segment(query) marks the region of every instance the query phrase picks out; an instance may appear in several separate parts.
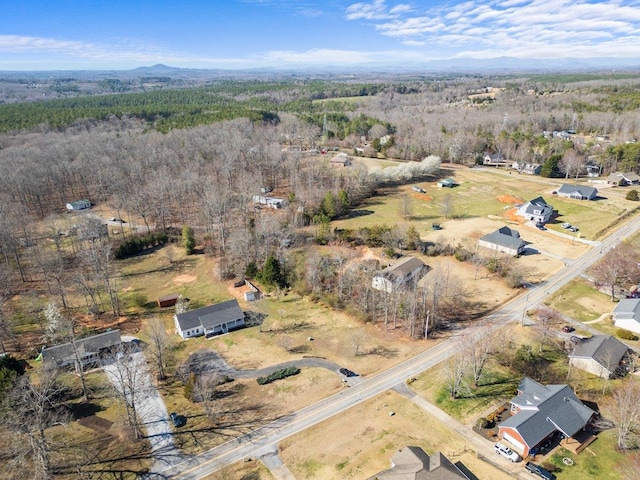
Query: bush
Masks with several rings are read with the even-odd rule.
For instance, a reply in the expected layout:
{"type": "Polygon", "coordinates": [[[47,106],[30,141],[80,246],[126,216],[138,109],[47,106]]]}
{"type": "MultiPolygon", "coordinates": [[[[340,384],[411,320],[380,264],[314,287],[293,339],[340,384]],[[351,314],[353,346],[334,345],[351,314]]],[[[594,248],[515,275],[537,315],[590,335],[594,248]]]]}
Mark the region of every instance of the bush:
{"type": "Polygon", "coordinates": [[[114,255],[116,259],[124,259],[143,252],[143,251],[160,246],[165,245],[169,240],[167,233],[163,232],[149,234],[149,235],[133,237],[117,246],[114,251],[114,255]]]}
{"type": "Polygon", "coordinates": [[[556,465],[550,462],[544,462],[543,464],[542,462],[542,467],[552,473],[557,473],[562,471],[562,469],[556,465]]]}
{"type": "Polygon", "coordinates": [[[297,375],[300,371],[300,369],[294,366],[286,368],[275,371],[270,374],[266,376],[257,378],[257,382],[259,385],[263,385],[271,383],[277,380],[285,378],[290,376],[297,375]]]}
{"type": "Polygon", "coordinates": [[[633,341],[638,340],[638,338],[635,334],[630,331],[623,329],[619,328],[616,332],[616,336],[619,338],[633,341]]]}
{"type": "Polygon", "coordinates": [[[640,197],[638,191],[634,189],[635,190],[631,190],[627,193],[625,198],[628,200],[632,201],[636,201],[640,200],[640,197]]]}

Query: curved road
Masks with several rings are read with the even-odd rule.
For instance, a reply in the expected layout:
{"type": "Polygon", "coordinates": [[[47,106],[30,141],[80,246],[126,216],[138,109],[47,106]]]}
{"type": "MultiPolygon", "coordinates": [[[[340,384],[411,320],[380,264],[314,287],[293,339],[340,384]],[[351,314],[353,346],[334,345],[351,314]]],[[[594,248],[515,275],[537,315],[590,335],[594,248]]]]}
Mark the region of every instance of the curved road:
{"type": "Polygon", "coordinates": [[[280,441],[344,411],[393,387],[445,360],[456,353],[469,339],[481,334],[486,334],[487,327],[492,330],[512,321],[520,322],[524,320],[525,313],[528,308],[539,303],[548,295],[556,291],[583,272],[617,244],[640,229],[640,217],[636,217],[622,226],[597,246],[576,260],[572,262],[548,280],[532,288],[527,292],[507,303],[504,307],[438,345],[403,362],[385,371],[363,380],[355,386],[272,422],[256,430],[157,473],[163,476],[185,479],[199,479],[235,462],[247,458],[255,458],[275,450],[280,441]]]}

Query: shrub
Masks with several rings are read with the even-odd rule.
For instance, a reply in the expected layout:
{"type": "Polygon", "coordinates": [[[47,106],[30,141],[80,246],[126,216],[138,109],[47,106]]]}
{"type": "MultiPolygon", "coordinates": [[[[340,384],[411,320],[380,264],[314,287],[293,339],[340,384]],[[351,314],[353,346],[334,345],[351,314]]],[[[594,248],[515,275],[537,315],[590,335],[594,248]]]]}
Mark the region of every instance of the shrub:
{"type": "Polygon", "coordinates": [[[257,382],[259,385],[263,385],[271,383],[277,380],[285,378],[290,376],[297,375],[300,371],[300,369],[294,366],[290,367],[277,370],[266,376],[257,378],[257,382]]]}
{"type": "Polygon", "coordinates": [[[543,468],[552,473],[557,473],[562,471],[562,469],[553,463],[551,462],[545,462],[541,464],[543,468]]]}
{"type": "Polygon", "coordinates": [[[183,389],[183,393],[185,398],[192,402],[194,401],[195,386],[197,379],[196,374],[190,374],[185,383],[183,389]]]}
{"type": "Polygon", "coordinates": [[[616,336],[622,339],[630,340],[634,341],[639,339],[638,338],[635,334],[630,331],[623,329],[619,328],[616,332],[616,336]]]}
{"type": "Polygon", "coordinates": [[[639,194],[637,190],[633,189],[634,190],[631,190],[627,193],[625,198],[628,200],[632,201],[636,201],[640,200],[640,198],[639,194]]]}

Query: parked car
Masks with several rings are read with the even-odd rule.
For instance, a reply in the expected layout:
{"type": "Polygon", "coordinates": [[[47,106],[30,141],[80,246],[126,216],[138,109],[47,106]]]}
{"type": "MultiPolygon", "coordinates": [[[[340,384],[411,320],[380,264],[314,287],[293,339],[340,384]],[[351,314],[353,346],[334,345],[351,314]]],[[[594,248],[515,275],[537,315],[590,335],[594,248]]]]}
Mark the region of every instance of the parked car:
{"type": "Polygon", "coordinates": [[[526,470],[546,480],[553,480],[556,478],[555,475],[539,465],[531,463],[532,462],[527,462],[525,466],[526,470]]]}
{"type": "Polygon", "coordinates": [[[175,427],[180,427],[185,426],[187,422],[187,418],[184,416],[173,412],[169,415],[175,427]]]}
{"type": "Polygon", "coordinates": [[[576,330],[575,329],[575,328],[569,325],[566,325],[562,327],[562,331],[566,333],[570,333],[576,330]]]}
{"type": "Polygon", "coordinates": [[[583,339],[583,338],[573,335],[570,337],[570,341],[573,343],[578,343],[582,341],[583,339]]]}
{"type": "Polygon", "coordinates": [[[536,227],[541,230],[547,230],[547,229],[543,223],[539,222],[537,224],[536,222],[536,227]]]}
{"type": "Polygon", "coordinates": [[[412,190],[418,193],[426,193],[426,191],[422,188],[418,186],[412,186],[412,190]]]}
{"type": "Polygon", "coordinates": [[[497,454],[504,456],[512,462],[517,462],[521,460],[521,457],[507,446],[499,442],[495,444],[495,450],[497,454]]]}
{"type": "Polygon", "coordinates": [[[433,224],[432,225],[432,230],[440,230],[442,229],[441,225],[435,223],[433,224]]]}
{"type": "Polygon", "coordinates": [[[572,232],[576,232],[580,229],[578,227],[571,225],[573,226],[571,226],[567,229],[572,232]]]}
{"type": "Polygon", "coordinates": [[[572,227],[573,226],[569,223],[564,223],[560,226],[564,229],[568,229],[572,227]]]}
{"type": "Polygon", "coordinates": [[[354,372],[348,369],[344,368],[340,368],[340,373],[347,377],[353,377],[358,375],[354,372]]]}

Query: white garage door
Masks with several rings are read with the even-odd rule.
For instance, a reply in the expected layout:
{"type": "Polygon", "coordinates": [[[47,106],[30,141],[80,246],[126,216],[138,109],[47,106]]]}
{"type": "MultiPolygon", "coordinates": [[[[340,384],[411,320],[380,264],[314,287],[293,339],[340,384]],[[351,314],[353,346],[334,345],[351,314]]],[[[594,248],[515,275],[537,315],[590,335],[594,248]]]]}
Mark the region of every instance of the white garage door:
{"type": "Polygon", "coordinates": [[[514,450],[518,453],[522,455],[525,449],[525,445],[509,434],[510,433],[503,432],[503,439],[507,441],[512,444],[514,450]]]}

